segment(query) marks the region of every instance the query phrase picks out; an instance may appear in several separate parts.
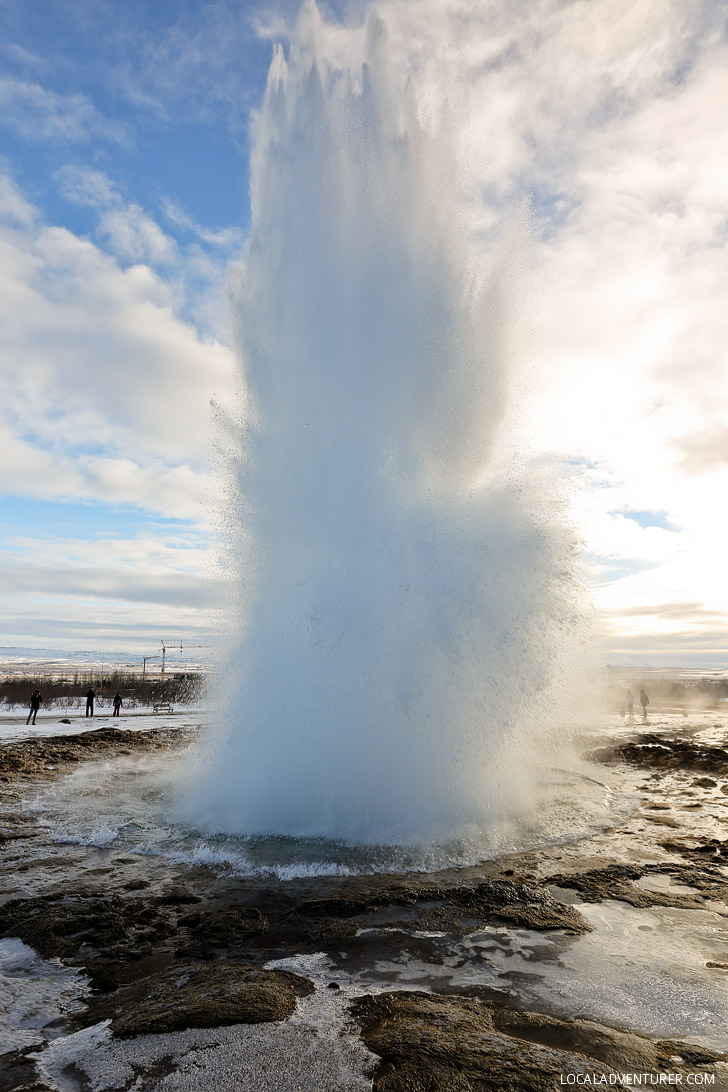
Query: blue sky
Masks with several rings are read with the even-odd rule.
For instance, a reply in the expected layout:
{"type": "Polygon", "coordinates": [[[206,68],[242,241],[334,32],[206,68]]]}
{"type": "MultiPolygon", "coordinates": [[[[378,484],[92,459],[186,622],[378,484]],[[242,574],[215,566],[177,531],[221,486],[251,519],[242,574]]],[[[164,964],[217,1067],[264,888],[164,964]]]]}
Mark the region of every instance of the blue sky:
{"type": "MultiPolygon", "coordinates": [[[[249,227],[248,170],[250,112],[261,105],[276,32],[285,37],[297,10],[298,3],[255,4],[230,0],[113,3],[109,0],[64,0],[50,5],[39,0],[2,3],[4,32],[3,69],[7,80],[4,151],[21,181],[27,185],[50,219],[77,232],[90,232],[94,220],[80,208],[70,209],[59,195],[53,172],[75,161],[107,173],[127,198],[155,211],[170,201],[208,230],[249,227]]],[[[356,6],[340,3],[322,6],[335,17],[350,10],[356,19],[356,6]]]]}
{"type": "MultiPolygon", "coordinates": [[[[203,502],[210,461],[207,436],[191,450],[171,452],[152,418],[177,412],[181,424],[206,433],[215,383],[204,382],[208,353],[220,388],[228,378],[220,357],[227,335],[223,298],[226,265],[240,254],[249,225],[248,172],[250,111],[260,105],[273,44],[259,29],[271,19],[287,19],[292,7],[231,4],[72,2],[66,3],[3,3],[1,168],[6,180],[5,224],[11,229],[26,226],[36,238],[35,261],[45,267],[18,338],[7,337],[4,360],[6,380],[16,390],[6,415],[16,444],[6,451],[0,542],[6,576],[3,644],[146,649],[160,640],[208,636],[216,600],[211,521],[203,502]],[[146,346],[144,365],[132,378],[126,365],[134,341],[108,348],[120,331],[101,322],[70,331],[62,352],[80,356],[80,367],[58,377],[64,400],[38,405],[38,387],[22,390],[27,356],[41,356],[47,367],[59,366],[52,347],[64,307],[94,309],[129,307],[138,314],[151,303],[168,315],[167,330],[149,331],[153,342],[170,334],[178,338],[160,383],[156,345],[146,346]],[[191,352],[201,412],[177,404],[175,352],[191,352]],[[68,253],[57,260],[39,236],[63,228],[68,253]],[[59,305],[43,330],[34,320],[34,306],[50,299],[59,305]],[[96,272],[110,279],[100,298],[77,284],[96,272]],[[125,293],[124,272],[148,270],[151,281],[125,293]],[[134,587],[129,568],[150,567],[151,578],[134,587]],[[159,619],[148,607],[159,579],[159,619]],[[136,403],[158,406],[141,421],[136,403]],[[131,399],[116,388],[129,382],[136,388],[131,399]],[[98,381],[102,389],[91,407],[88,396],[98,381]],[[194,479],[198,496],[190,506],[188,486],[194,479]],[[106,588],[97,581],[101,568],[108,574],[106,588]],[[140,474],[152,489],[138,488],[140,474]]],[[[34,244],[25,237],[16,248],[27,257],[34,244]]]]}
{"type": "MultiPolygon", "coordinates": [[[[210,402],[229,409],[241,395],[225,301],[227,272],[242,262],[251,220],[248,193],[251,119],[262,102],[274,42],[288,44],[298,5],[291,3],[0,0],[0,241],[4,256],[0,275],[1,645],[151,651],[161,640],[203,642],[214,633],[226,579],[216,542],[225,499],[220,480],[220,433],[210,402]]],[[[593,567],[596,601],[605,621],[605,658],[657,663],[726,661],[728,608],[721,548],[726,478],[726,221],[728,134],[722,104],[728,94],[725,7],[709,0],[594,0],[588,6],[573,0],[384,0],[377,7],[389,28],[396,67],[426,109],[456,72],[464,153],[463,197],[472,212],[473,243],[487,258],[515,203],[530,198],[533,223],[527,332],[519,343],[531,393],[530,440],[535,457],[573,466],[572,512],[593,567]]],[[[359,63],[368,4],[353,2],[321,4],[330,69],[359,63]]]]}

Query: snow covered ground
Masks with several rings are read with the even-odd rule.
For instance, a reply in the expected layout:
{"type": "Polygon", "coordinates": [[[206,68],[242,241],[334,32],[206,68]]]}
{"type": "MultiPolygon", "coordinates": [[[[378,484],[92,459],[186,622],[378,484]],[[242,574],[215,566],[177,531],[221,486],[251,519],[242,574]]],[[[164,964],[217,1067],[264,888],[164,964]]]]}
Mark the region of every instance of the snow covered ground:
{"type": "Polygon", "coordinates": [[[37,717],[35,725],[25,723],[29,712],[25,707],[0,705],[0,743],[40,737],[70,735],[101,728],[116,727],[128,730],[147,730],[172,724],[198,724],[209,715],[209,706],[203,703],[187,703],[176,706],[172,705],[171,712],[165,709],[155,712],[153,705],[141,705],[121,710],[119,718],[113,718],[111,705],[97,706],[94,717],[86,717],[83,704],[69,710],[63,706],[42,709],[37,717]]]}

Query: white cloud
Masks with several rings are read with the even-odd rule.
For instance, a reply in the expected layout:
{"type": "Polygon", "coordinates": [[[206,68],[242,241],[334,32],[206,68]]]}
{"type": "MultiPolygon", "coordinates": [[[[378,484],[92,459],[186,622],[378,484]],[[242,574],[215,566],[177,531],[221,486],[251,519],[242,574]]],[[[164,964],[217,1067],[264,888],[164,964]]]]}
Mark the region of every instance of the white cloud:
{"type": "Polygon", "coordinates": [[[135,47],[133,57],[115,58],[109,80],[141,113],[165,122],[184,115],[184,121],[222,122],[239,138],[252,99],[258,99],[259,88],[250,85],[249,70],[251,63],[259,64],[259,57],[251,58],[248,51],[254,38],[250,23],[250,6],[223,0],[183,10],[153,31],[141,20],[133,28],[135,47]]]}
{"type": "Polygon", "coordinates": [[[728,311],[728,238],[724,213],[728,202],[728,139],[720,105],[728,90],[728,51],[718,44],[707,48],[686,77],[588,135],[573,182],[574,210],[541,251],[537,285],[541,309],[534,323],[534,354],[541,377],[541,405],[535,424],[534,444],[590,461],[613,490],[596,489],[586,476],[577,497],[587,541],[594,552],[621,559],[651,561],[655,567],[607,584],[599,594],[615,640],[622,634],[649,644],[649,634],[670,635],[676,661],[696,630],[718,617],[728,624],[728,603],[723,596],[725,515],[719,499],[728,484],[725,420],[728,409],[728,311]],[[679,530],[677,535],[651,528],[640,531],[608,512],[620,507],[663,511],[679,530]],[[694,623],[686,611],[666,621],[669,610],[693,603],[694,623]],[[629,606],[640,606],[640,614],[629,615],[629,606]]]}
{"type": "Polygon", "coordinates": [[[0,597],[12,598],[33,595],[77,597],[158,604],[179,608],[212,610],[219,598],[220,582],[210,575],[215,571],[215,555],[211,548],[206,548],[196,539],[167,542],[141,536],[133,539],[98,539],[18,538],[6,543],[3,552],[3,567],[0,573],[0,597]]]}
{"type": "MultiPolygon", "coordinates": [[[[720,627],[728,625],[724,564],[728,394],[728,254],[728,133],[723,116],[728,87],[723,5],[705,0],[512,0],[380,0],[401,82],[411,78],[423,111],[436,119],[440,90],[446,86],[462,155],[462,183],[476,241],[490,246],[509,202],[530,191],[537,234],[521,289],[525,301],[518,343],[533,394],[519,439],[532,456],[584,463],[575,481],[573,508],[580,530],[605,571],[623,564],[628,575],[604,583],[597,593],[610,630],[607,647],[622,655],[688,657],[725,646],[720,627]],[[659,510],[677,530],[638,526],[626,510],[659,510]]],[[[223,256],[239,246],[234,229],[207,230],[171,200],[163,205],[165,228],[99,171],[75,167],[58,176],[66,197],[96,210],[95,243],[43,224],[38,212],[6,181],[0,181],[4,218],[0,288],[6,304],[6,414],[0,444],[13,458],[17,488],[36,495],[102,497],[191,516],[197,497],[208,491],[207,404],[213,391],[225,401],[232,382],[226,350],[203,339],[197,330],[223,330],[218,301],[223,256]]],[[[245,13],[218,2],[196,23],[182,16],[157,39],[140,38],[139,67],[118,65],[110,76],[129,98],[169,119],[184,102],[196,119],[222,114],[236,122],[261,92],[239,76],[245,27],[266,38],[286,36],[293,5],[245,13]]],[[[11,81],[3,87],[14,112],[10,122],[72,141],[107,124],[83,96],[55,96],[34,84],[11,81]]],[[[358,63],[364,34],[361,6],[346,6],[347,20],[324,26],[323,49],[333,64],[358,63]]],[[[525,387],[521,372],[514,377],[519,397],[525,387]]]]}
{"type": "Polygon", "coordinates": [[[177,232],[177,238],[164,231],[154,217],[136,204],[127,202],[107,174],[85,164],[66,164],[54,174],[61,195],[70,202],[93,210],[97,215],[94,237],[104,251],[110,251],[121,264],[145,263],[162,271],[169,290],[174,294],[177,310],[191,320],[203,337],[227,340],[228,319],[224,304],[226,263],[243,252],[244,234],[237,225],[215,230],[199,224],[176,203],[162,198],[161,209],[164,218],[177,232]]]}
{"type": "Polygon", "coordinates": [[[86,143],[93,140],[103,139],[120,144],[128,144],[130,140],[130,130],[125,124],[105,118],[96,109],[87,97],[81,94],[63,95],[32,82],[6,77],[0,79],[0,117],[3,123],[28,141],[48,141],[65,143],[86,143]]]}
{"type": "Polygon", "coordinates": [[[55,172],[54,177],[58,185],[60,194],[67,200],[81,206],[87,206],[102,211],[120,207],[123,203],[119,190],[105,173],[88,165],[75,163],[77,164],[67,164],[55,172]]]}
{"type": "Polygon", "coordinates": [[[209,229],[198,223],[192,218],[177,204],[167,198],[162,205],[162,209],[165,216],[172,224],[185,229],[204,243],[217,248],[221,248],[225,251],[241,252],[244,239],[242,230],[235,225],[219,229],[209,229]]]}
{"type": "Polygon", "coordinates": [[[178,292],[140,263],[124,269],[92,243],[60,228],[47,227],[6,179],[1,191],[7,216],[0,226],[0,307],[3,311],[0,350],[1,446],[14,471],[5,473],[5,490],[47,497],[94,497],[114,503],[134,504],[169,515],[202,518],[202,497],[215,498],[210,468],[211,397],[226,401],[231,381],[229,353],[219,344],[202,341],[193,326],[177,317],[178,292]]]}
{"type": "MultiPolygon", "coordinates": [[[[10,538],[0,542],[0,609],[3,619],[2,643],[36,646],[83,647],[137,651],[158,647],[159,637],[188,644],[213,643],[220,626],[220,612],[229,576],[219,564],[217,547],[208,536],[163,525],[133,537],[113,537],[113,530],[99,538],[61,538],[50,534],[10,538]]],[[[114,516],[109,516],[109,526],[114,529],[114,516]]]]}
{"type": "MultiPolygon", "coordinates": [[[[135,124],[152,126],[201,121],[223,122],[239,136],[251,97],[258,98],[258,87],[251,83],[249,68],[261,64],[250,22],[251,5],[233,0],[210,0],[204,3],[161,5],[99,2],[81,3],[76,0],[48,5],[42,19],[25,0],[3,0],[4,21],[22,45],[8,45],[5,49],[16,69],[34,75],[45,69],[67,81],[72,69],[80,70],[82,87],[103,88],[105,100],[125,113],[133,107],[135,124]],[[256,54],[250,57],[251,44],[256,54]]],[[[15,92],[14,105],[20,117],[51,116],[53,134],[67,131],[72,139],[85,139],[82,126],[90,119],[95,125],[99,116],[89,110],[86,96],[57,95],[40,87],[43,98],[37,103],[38,93],[22,89],[15,92]]]]}
{"type": "Polygon", "coordinates": [[[143,262],[154,265],[167,264],[173,260],[176,247],[174,243],[152,219],[146,215],[138,205],[131,205],[123,209],[118,209],[110,211],[101,217],[98,230],[100,236],[105,240],[110,251],[124,261],[143,262]]]}
{"type": "MultiPolygon", "coordinates": [[[[707,0],[689,6],[677,0],[594,0],[590,4],[535,0],[505,4],[498,0],[382,0],[376,8],[388,25],[401,80],[412,77],[420,102],[434,117],[443,85],[451,98],[449,122],[459,128],[463,193],[471,211],[474,237],[490,245],[503,219],[504,203],[531,191],[536,235],[522,283],[523,308],[517,342],[528,381],[514,375],[516,396],[533,389],[516,441],[532,456],[585,464],[574,482],[573,515],[590,550],[610,564],[637,570],[598,589],[613,643],[627,636],[639,655],[649,647],[650,634],[670,639],[675,661],[719,620],[728,627],[728,604],[724,597],[724,497],[727,477],[728,346],[728,136],[723,105],[728,95],[728,51],[722,31],[725,9],[707,0]],[[627,509],[663,511],[677,530],[643,527],[619,513],[627,509]]],[[[360,52],[361,27],[325,26],[324,49],[328,57],[351,62],[360,52]]]]}
{"type": "Polygon", "coordinates": [[[36,209],[21,194],[8,175],[0,174],[0,214],[5,222],[10,226],[28,228],[35,223],[37,216],[36,209]]]}
{"type": "Polygon", "coordinates": [[[30,51],[24,48],[17,43],[13,42],[5,45],[4,50],[5,54],[14,64],[26,69],[30,69],[36,71],[47,68],[47,62],[42,58],[30,51]]]}
{"type": "MultiPolygon", "coordinates": [[[[519,194],[533,186],[570,187],[571,180],[561,174],[580,154],[581,142],[590,131],[599,131],[609,117],[626,115],[688,68],[696,52],[715,35],[721,16],[707,3],[684,4],[681,0],[595,0],[585,3],[556,0],[485,0],[475,5],[466,0],[382,0],[375,5],[389,30],[392,54],[403,82],[411,78],[427,111],[436,110],[445,88],[459,117],[473,195],[486,186],[500,199],[519,194]]],[[[330,22],[324,25],[324,51],[334,64],[355,64],[361,54],[362,28],[358,19],[357,26],[330,22]]],[[[279,30],[279,21],[260,18],[255,26],[265,38],[279,30]]]]}
{"type": "Polygon", "coordinates": [[[55,175],[62,196],[73,203],[94,209],[100,215],[95,235],[112,254],[123,262],[144,263],[155,265],[168,265],[176,256],[176,244],[138,204],[124,202],[121,194],[105,173],[85,165],[69,164],[58,170],[55,175]]]}

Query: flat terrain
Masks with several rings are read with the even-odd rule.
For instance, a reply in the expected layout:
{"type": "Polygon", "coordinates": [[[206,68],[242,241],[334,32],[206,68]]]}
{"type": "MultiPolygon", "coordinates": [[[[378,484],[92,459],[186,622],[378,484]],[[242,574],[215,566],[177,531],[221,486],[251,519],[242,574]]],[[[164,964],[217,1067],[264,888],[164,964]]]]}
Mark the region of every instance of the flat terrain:
{"type": "Polygon", "coordinates": [[[567,1084],[614,1085],[647,1073],[657,1083],[728,1090],[728,726],[725,713],[653,714],[648,725],[608,717],[592,730],[583,747],[631,802],[614,825],[579,840],[508,855],[472,867],[436,872],[287,879],[235,872],[106,845],[59,839],[33,802],[39,791],[60,790],[89,762],[109,772],[165,755],[178,756],[195,738],[194,716],[163,715],[98,722],[91,733],[79,717],[57,734],[24,738],[23,725],[7,725],[0,749],[0,849],[3,855],[0,931],[0,1091],[237,1089],[243,1092],[374,1089],[380,1092],[558,1089],[567,1084]]]}

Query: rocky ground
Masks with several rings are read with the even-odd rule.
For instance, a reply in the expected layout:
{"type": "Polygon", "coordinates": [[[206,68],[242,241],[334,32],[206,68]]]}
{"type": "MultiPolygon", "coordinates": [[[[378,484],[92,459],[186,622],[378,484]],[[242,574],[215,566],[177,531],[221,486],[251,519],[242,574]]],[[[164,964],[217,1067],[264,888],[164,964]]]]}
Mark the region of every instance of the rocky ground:
{"type": "Polygon", "coordinates": [[[5,1017],[9,1031],[0,1041],[0,1092],[132,1089],[338,1090],[375,1088],[376,1092],[460,1092],[556,1089],[565,1085],[670,1084],[728,1090],[728,1031],[721,1037],[728,1006],[728,732],[720,717],[684,723],[666,717],[646,727],[635,724],[593,742],[592,759],[631,778],[638,795],[634,810],[619,826],[569,845],[552,846],[449,872],[288,880],[227,876],[89,846],[58,846],[24,804],[30,786],[64,775],[79,763],[186,746],[190,737],[175,728],[131,732],[108,728],[77,735],[7,743],[0,748],[0,842],[4,876],[0,907],[0,944],[5,947],[5,1017]],[[622,993],[614,992],[612,955],[626,969],[622,993]],[[666,1034],[672,1009],[683,1034],[666,1034]],[[45,983],[42,995],[27,994],[27,982],[45,983]]]}

